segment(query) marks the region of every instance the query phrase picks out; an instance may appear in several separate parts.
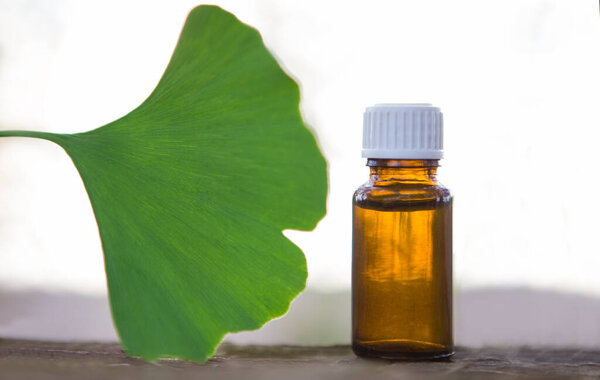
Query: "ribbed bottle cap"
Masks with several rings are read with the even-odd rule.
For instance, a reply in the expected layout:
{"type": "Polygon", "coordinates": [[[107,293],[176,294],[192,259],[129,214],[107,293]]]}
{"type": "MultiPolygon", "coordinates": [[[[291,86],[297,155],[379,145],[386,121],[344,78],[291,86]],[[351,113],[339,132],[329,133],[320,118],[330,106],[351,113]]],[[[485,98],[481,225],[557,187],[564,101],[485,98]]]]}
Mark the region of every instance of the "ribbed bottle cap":
{"type": "Polygon", "coordinates": [[[441,159],[443,155],[443,128],[442,113],[438,107],[434,107],[430,104],[376,104],[375,106],[367,107],[364,113],[363,138],[363,145],[362,156],[369,158],[398,159],[441,159]]]}

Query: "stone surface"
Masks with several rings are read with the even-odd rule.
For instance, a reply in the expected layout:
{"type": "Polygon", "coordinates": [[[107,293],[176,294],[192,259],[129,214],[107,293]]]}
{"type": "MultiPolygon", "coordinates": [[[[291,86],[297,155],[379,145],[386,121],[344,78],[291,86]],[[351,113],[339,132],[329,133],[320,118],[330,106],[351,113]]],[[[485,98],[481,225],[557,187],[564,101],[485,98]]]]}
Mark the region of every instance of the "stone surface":
{"type": "Polygon", "coordinates": [[[520,348],[495,348],[475,349],[459,348],[454,358],[450,360],[431,362],[397,362],[359,359],[353,355],[348,346],[313,347],[285,346],[242,346],[230,344],[222,344],[216,356],[203,365],[175,360],[164,360],[154,363],[146,363],[141,360],[125,356],[118,344],[100,343],[56,343],[16,340],[0,340],[0,379],[107,379],[111,380],[128,379],[162,379],[166,378],[185,379],[311,379],[410,379],[433,378],[468,379],[489,378],[493,379],[514,378],[538,378],[543,379],[564,378],[591,379],[600,377],[600,350],[544,349],[520,348]]]}

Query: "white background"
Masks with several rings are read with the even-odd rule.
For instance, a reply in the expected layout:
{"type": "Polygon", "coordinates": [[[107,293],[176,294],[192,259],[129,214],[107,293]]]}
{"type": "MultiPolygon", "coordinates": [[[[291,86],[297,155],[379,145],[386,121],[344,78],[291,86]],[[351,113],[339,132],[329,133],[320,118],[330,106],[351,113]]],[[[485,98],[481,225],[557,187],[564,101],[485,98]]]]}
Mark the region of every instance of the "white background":
{"type": "MultiPolygon", "coordinates": [[[[313,233],[286,233],[306,252],[309,268],[309,291],[337,292],[349,288],[351,240],[350,201],[353,190],[369,175],[360,154],[362,112],[365,106],[380,102],[432,102],[444,111],[446,159],[442,162],[441,179],[455,193],[455,276],[457,289],[488,287],[527,287],[600,296],[600,247],[598,243],[600,206],[596,198],[600,183],[596,171],[600,131],[600,20],[598,2],[589,0],[522,0],[328,1],[219,1],[215,2],[261,32],[266,44],[301,85],[303,114],[314,131],[328,160],[330,188],[327,214],[313,233]]],[[[81,132],[106,124],[135,108],[151,92],[165,68],[188,11],[197,3],[190,1],[0,1],[0,128],[44,130],[55,132],[81,132]]],[[[77,173],[66,153],[52,143],[22,138],[0,139],[0,287],[6,289],[34,289],[102,295],[106,292],[100,243],[89,201],[77,173]]]]}

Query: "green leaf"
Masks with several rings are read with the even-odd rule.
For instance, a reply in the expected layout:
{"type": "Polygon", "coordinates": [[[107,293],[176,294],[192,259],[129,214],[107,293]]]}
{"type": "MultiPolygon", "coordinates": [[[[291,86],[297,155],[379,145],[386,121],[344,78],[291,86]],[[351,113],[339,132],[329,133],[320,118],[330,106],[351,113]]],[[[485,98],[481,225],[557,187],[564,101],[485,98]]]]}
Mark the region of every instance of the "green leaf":
{"type": "Polygon", "coordinates": [[[85,133],[67,134],[21,131],[0,131],[0,136],[26,136],[48,139],[62,146],[71,157],[82,178],[91,201],[101,237],[113,317],[124,348],[128,354],[150,360],[168,357],[204,362],[212,354],[226,333],[258,328],[271,319],[283,315],[294,297],[304,288],[307,274],[305,259],[300,249],[283,236],[282,229],[311,230],[324,215],[327,188],[326,165],[313,136],[304,125],[299,112],[299,92],[297,84],[285,74],[265,47],[258,32],[216,6],[200,6],[190,12],[170,62],[156,89],[138,108],[117,121],[85,133]]]}

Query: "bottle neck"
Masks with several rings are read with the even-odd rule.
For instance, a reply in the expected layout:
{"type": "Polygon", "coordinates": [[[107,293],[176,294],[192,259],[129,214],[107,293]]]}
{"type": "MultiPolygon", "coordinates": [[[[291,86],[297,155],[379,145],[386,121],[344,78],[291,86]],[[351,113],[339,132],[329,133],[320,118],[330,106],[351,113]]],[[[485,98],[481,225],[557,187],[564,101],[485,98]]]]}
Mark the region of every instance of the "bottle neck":
{"type": "Polygon", "coordinates": [[[370,168],[370,179],[374,182],[415,182],[429,184],[433,185],[438,183],[437,178],[437,169],[439,166],[439,160],[435,159],[368,159],[367,164],[370,168]]]}

